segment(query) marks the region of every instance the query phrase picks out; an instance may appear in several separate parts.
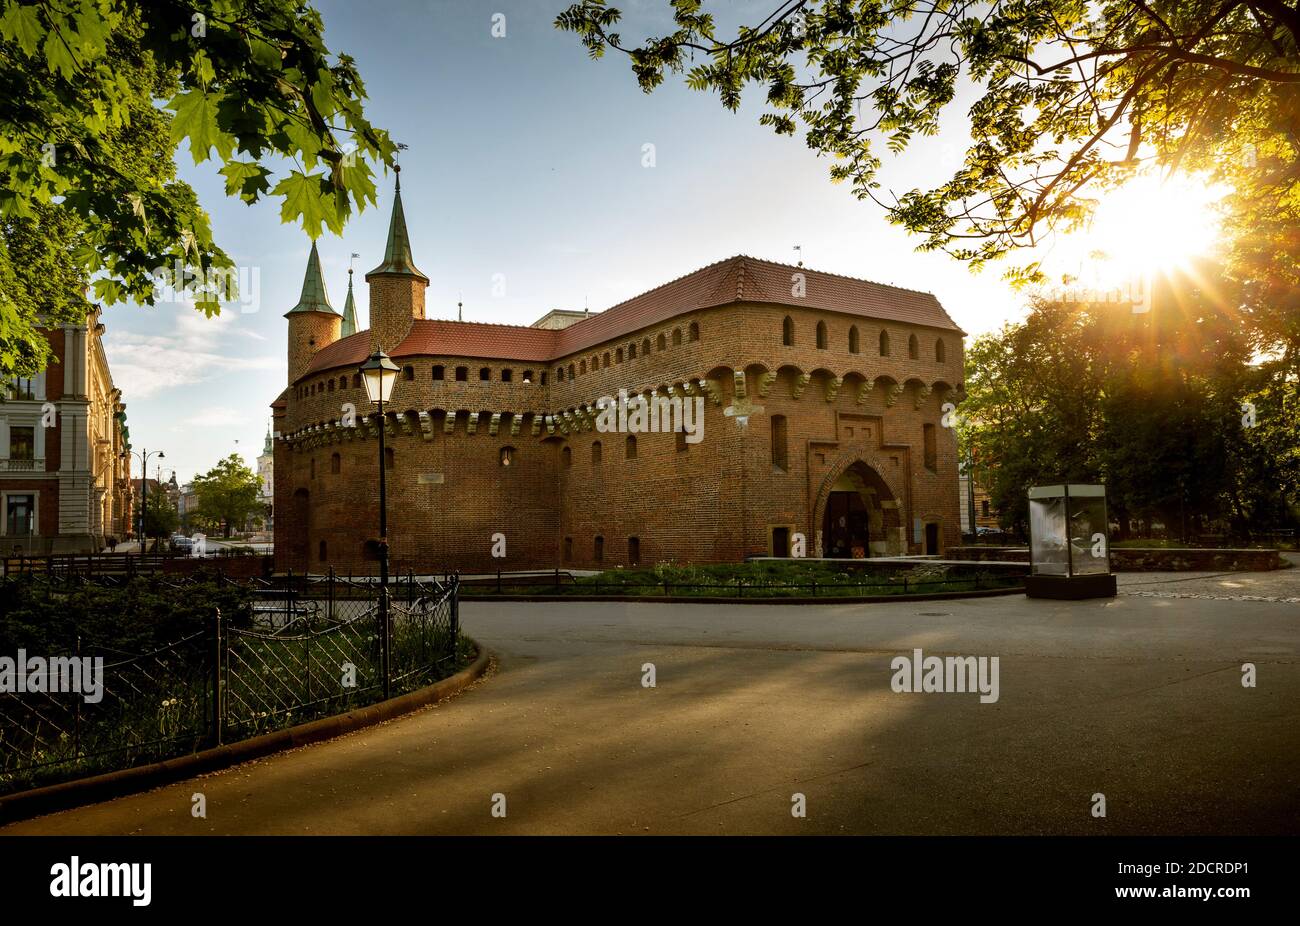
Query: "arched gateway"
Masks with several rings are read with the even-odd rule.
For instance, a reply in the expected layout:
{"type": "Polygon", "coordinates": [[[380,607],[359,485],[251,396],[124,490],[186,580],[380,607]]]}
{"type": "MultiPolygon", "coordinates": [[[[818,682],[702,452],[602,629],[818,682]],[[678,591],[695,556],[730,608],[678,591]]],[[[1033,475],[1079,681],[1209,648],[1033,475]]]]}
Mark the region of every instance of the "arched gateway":
{"type": "Polygon", "coordinates": [[[824,482],[817,502],[816,521],[820,534],[821,556],[836,558],[862,558],[872,556],[900,555],[907,553],[898,500],[886,482],[876,470],[859,459],[852,462],[824,482]]]}

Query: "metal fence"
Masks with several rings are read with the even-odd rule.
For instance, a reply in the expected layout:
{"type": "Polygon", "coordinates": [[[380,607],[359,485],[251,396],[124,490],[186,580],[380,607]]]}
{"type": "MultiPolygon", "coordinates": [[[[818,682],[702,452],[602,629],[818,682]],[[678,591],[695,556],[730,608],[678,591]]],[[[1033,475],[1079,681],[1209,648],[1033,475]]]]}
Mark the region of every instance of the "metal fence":
{"type": "Polygon", "coordinates": [[[89,704],[80,693],[0,692],[0,793],[168,758],[358,707],[389,695],[412,690],[453,673],[463,653],[459,644],[458,579],[454,576],[420,583],[411,578],[397,595],[372,583],[342,580],[332,574],[324,577],[292,577],[247,583],[254,614],[252,626],[235,626],[216,610],[202,630],[152,652],[134,655],[78,645],[75,657],[104,657],[100,700],[89,704]]]}

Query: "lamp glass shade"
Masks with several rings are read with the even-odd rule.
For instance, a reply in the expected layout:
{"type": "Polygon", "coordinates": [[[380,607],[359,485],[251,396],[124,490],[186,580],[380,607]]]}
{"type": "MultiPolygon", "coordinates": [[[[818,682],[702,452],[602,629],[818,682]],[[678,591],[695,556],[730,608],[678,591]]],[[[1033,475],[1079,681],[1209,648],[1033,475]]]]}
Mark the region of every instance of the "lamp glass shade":
{"type": "Polygon", "coordinates": [[[369,398],[372,403],[385,402],[389,401],[400,368],[383,352],[379,351],[373,354],[359,369],[369,398]]]}

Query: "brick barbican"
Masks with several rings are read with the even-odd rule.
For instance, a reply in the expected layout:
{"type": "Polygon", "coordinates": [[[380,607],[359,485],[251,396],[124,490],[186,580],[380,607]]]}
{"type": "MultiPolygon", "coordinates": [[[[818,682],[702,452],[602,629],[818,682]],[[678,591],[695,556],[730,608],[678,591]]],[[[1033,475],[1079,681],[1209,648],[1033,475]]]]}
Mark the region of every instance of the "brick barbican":
{"type": "Polygon", "coordinates": [[[795,534],[805,536],[807,556],[857,557],[937,552],[960,541],[956,441],[943,407],[962,398],[963,334],[932,295],[738,255],[708,266],[599,313],[553,311],[529,327],[426,319],[427,277],[413,265],[398,177],[384,262],[368,273],[370,329],[357,327],[351,280],[343,315],[331,306],[313,243],[300,300],[288,317],[288,387],[273,404],[276,569],[373,571],[378,514],[377,433],[386,427],[389,540],[394,570],[424,572],[740,561],[750,555],[788,555],[795,534]],[[608,434],[596,428],[597,401],[624,389],[633,394],[704,399],[704,440],[695,444],[674,433],[608,434]],[[402,369],[381,424],[356,369],[376,347],[386,350],[402,369]],[[506,537],[506,557],[491,556],[498,532],[506,537]]]}

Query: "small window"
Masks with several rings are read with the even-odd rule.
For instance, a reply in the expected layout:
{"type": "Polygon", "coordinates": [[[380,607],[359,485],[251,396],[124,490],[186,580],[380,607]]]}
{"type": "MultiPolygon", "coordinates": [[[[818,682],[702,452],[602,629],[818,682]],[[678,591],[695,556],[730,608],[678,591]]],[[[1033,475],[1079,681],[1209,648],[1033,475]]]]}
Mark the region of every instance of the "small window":
{"type": "Polygon", "coordinates": [[[648,356],[651,352],[651,343],[649,338],[645,338],[642,343],[641,350],[643,356],[648,356]]]}
{"type": "Polygon", "coordinates": [[[689,325],[688,332],[688,342],[698,342],[700,338],[700,332],[699,323],[693,322],[689,325]]]}
{"type": "Polygon", "coordinates": [[[592,446],[591,457],[593,465],[599,465],[602,461],[602,445],[600,441],[595,441],[592,446]]]}
{"type": "Polygon", "coordinates": [[[909,359],[915,360],[919,358],[919,349],[918,340],[914,334],[909,336],[908,351],[909,359]]]}
{"type": "Polygon", "coordinates": [[[563,367],[560,367],[555,370],[557,382],[563,382],[565,378],[565,372],[563,367]]]}
{"type": "Polygon", "coordinates": [[[637,356],[637,346],[634,342],[628,346],[628,355],[629,359],[635,359],[637,356]]]}
{"type": "Polygon", "coordinates": [[[445,368],[441,365],[435,365],[432,369],[432,379],[435,381],[443,381],[445,377],[445,368]]]}
{"type": "Polygon", "coordinates": [[[935,360],[940,363],[946,362],[946,349],[945,342],[941,339],[937,339],[935,343],[935,360]]]}
{"type": "Polygon", "coordinates": [[[512,382],[513,371],[507,367],[501,370],[501,382],[512,382]]]}
{"type": "Polygon", "coordinates": [[[575,378],[575,365],[571,362],[568,366],[568,376],[571,381],[575,378]]]}
{"type": "Polygon", "coordinates": [[[637,438],[633,435],[628,435],[626,439],[625,454],[626,459],[632,460],[637,458],[637,438]]]}
{"type": "Polygon", "coordinates": [[[772,465],[777,469],[785,472],[788,468],[787,429],[787,418],[782,415],[772,415],[771,420],[771,455],[772,465]]]}
{"type": "Polygon", "coordinates": [[[890,340],[888,332],[882,329],[879,336],[879,356],[890,356],[890,340]]]}
{"type": "Polygon", "coordinates": [[[572,537],[565,537],[563,543],[563,562],[571,562],[573,557],[573,544],[572,537]]]}
{"type": "Polygon", "coordinates": [[[825,322],[819,322],[816,329],[816,348],[824,350],[828,348],[828,330],[825,322]]]}
{"type": "Polygon", "coordinates": [[[603,355],[602,360],[602,368],[607,368],[610,364],[610,354],[607,350],[603,355]]]}
{"type": "Polygon", "coordinates": [[[415,371],[413,365],[406,365],[403,369],[403,379],[407,381],[414,381],[415,377],[415,371]]]}
{"type": "Polygon", "coordinates": [[[456,381],[463,382],[467,381],[468,377],[468,367],[460,366],[456,368],[455,375],[456,381]]]}
{"type": "Polygon", "coordinates": [[[658,351],[662,351],[666,349],[667,343],[666,337],[661,333],[657,338],[656,346],[658,351]]]}
{"type": "Polygon", "coordinates": [[[338,452],[332,454],[331,459],[331,474],[339,474],[341,471],[341,456],[338,452]]]}
{"type": "Polygon", "coordinates": [[[508,467],[513,465],[516,451],[514,447],[507,446],[501,448],[499,456],[499,465],[503,467],[508,467]]]}
{"type": "Polygon", "coordinates": [[[848,341],[848,348],[850,353],[855,354],[860,353],[859,331],[856,325],[850,327],[848,341]]]}
{"type": "Polygon", "coordinates": [[[346,389],[348,384],[347,377],[343,376],[338,379],[338,388],[341,390],[346,389]]]}
{"type": "Polygon", "coordinates": [[[682,333],[680,329],[674,329],[672,333],[672,342],[673,346],[680,346],[682,343],[682,333]]]}
{"type": "Polygon", "coordinates": [[[523,374],[523,380],[522,380],[524,384],[532,384],[534,380],[534,370],[525,370],[523,374]]]}
{"type": "Polygon", "coordinates": [[[596,562],[603,562],[604,554],[604,537],[599,535],[594,538],[593,551],[593,557],[596,562]]]}
{"type": "Polygon", "coordinates": [[[540,375],[540,385],[546,385],[547,381],[547,371],[542,371],[540,375]]]}
{"type": "Polygon", "coordinates": [[[572,452],[571,447],[565,446],[562,451],[562,457],[563,465],[567,468],[572,467],[572,452]]]}
{"type": "Polygon", "coordinates": [[[628,538],[628,561],[629,565],[637,565],[640,561],[640,546],[638,537],[633,536],[628,538]]]}
{"type": "Polygon", "coordinates": [[[358,373],[353,375],[352,384],[352,388],[360,388],[361,384],[361,375],[358,373]]]}
{"type": "Polygon", "coordinates": [[[385,468],[391,470],[395,468],[395,453],[394,449],[390,447],[385,447],[385,468]]]}
{"type": "Polygon", "coordinates": [[[783,346],[794,346],[794,324],[792,318],[788,316],[784,318],[782,328],[782,340],[783,346]]]}
{"type": "Polygon", "coordinates": [[[622,363],[624,358],[624,350],[621,346],[620,348],[616,349],[615,356],[615,363],[622,363]]]}
{"type": "Polygon", "coordinates": [[[482,367],[479,372],[479,381],[490,381],[491,377],[491,370],[487,367],[482,367]]]}
{"type": "Polygon", "coordinates": [[[587,371],[587,363],[585,359],[584,359],[579,362],[579,366],[578,371],[580,375],[585,375],[587,371]]]}
{"type": "Polygon", "coordinates": [[[327,562],[328,559],[327,554],[327,544],[325,540],[321,540],[318,545],[318,560],[321,562],[327,562]]]}
{"type": "Polygon", "coordinates": [[[10,426],[9,431],[9,459],[14,460],[29,461],[34,460],[35,448],[35,426],[10,426]]]}

